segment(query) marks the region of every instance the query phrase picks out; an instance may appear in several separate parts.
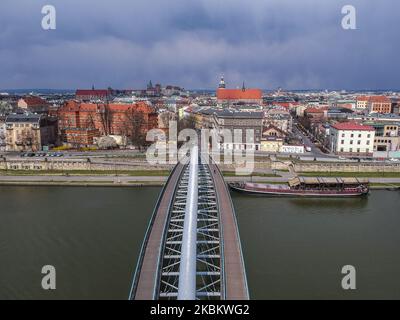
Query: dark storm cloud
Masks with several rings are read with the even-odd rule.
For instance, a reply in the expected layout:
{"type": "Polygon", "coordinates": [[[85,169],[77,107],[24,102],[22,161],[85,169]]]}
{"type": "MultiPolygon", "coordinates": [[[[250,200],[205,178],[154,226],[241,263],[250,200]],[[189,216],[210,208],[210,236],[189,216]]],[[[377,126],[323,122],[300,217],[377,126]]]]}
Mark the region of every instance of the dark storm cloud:
{"type": "Polygon", "coordinates": [[[123,88],[141,87],[150,79],[164,83],[180,84],[188,88],[214,88],[221,73],[225,75],[230,86],[239,86],[244,79],[248,85],[266,88],[353,88],[358,89],[399,88],[399,22],[400,2],[395,0],[374,1],[370,0],[325,1],[315,0],[200,0],[196,1],[180,0],[125,0],[102,1],[96,0],[2,0],[0,6],[0,61],[1,65],[0,88],[16,88],[31,87],[62,88],[89,87],[94,83],[98,87],[109,86],[123,88]],[[57,30],[44,32],[41,28],[41,7],[46,4],[53,4],[57,10],[57,30]],[[341,7],[346,4],[353,4],[357,9],[357,30],[347,32],[341,28],[341,7]]]}

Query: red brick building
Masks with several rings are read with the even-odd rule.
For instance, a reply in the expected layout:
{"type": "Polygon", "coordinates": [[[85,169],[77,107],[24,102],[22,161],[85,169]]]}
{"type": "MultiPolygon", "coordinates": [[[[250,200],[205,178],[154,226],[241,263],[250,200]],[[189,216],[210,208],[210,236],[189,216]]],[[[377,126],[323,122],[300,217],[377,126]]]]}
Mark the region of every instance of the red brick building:
{"type": "Polygon", "coordinates": [[[327,118],[327,115],[328,107],[326,106],[322,107],[308,107],[308,108],[304,110],[304,117],[306,117],[310,119],[310,122],[319,122],[327,118]]]}
{"type": "Polygon", "coordinates": [[[79,100],[83,101],[100,100],[106,100],[111,97],[112,93],[110,90],[94,90],[96,89],[88,90],[84,90],[78,89],[76,92],[76,99],[79,100]]]}
{"type": "Polygon", "coordinates": [[[66,102],[58,111],[60,133],[64,143],[73,140],[73,133],[77,138],[78,132],[80,136],[78,140],[92,142],[95,136],[114,135],[119,135],[134,139],[139,135],[145,135],[149,129],[157,128],[158,124],[158,116],[154,109],[145,102],[141,102],[133,104],[103,103],[85,103],[74,100],[66,102]],[[86,131],[78,130],[79,129],[86,129],[86,131]]]}
{"type": "Polygon", "coordinates": [[[368,102],[369,111],[372,113],[380,113],[385,114],[392,113],[392,103],[391,99],[385,96],[370,96],[368,102]]]}
{"type": "Polygon", "coordinates": [[[67,128],[63,130],[62,129],[62,133],[61,140],[69,144],[74,145],[93,145],[95,137],[99,137],[100,135],[99,130],[97,129],[85,128],[67,128]]]}

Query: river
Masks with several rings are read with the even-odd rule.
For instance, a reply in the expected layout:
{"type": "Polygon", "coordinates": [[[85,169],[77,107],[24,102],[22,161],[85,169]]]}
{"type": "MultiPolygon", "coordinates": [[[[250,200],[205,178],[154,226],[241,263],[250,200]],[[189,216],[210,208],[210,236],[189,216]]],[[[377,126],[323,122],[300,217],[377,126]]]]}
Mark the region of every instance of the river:
{"type": "MultiPolygon", "coordinates": [[[[400,192],[374,191],[367,199],[291,199],[250,197],[237,194],[233,194],[246,266],[251,298],[260,299],[400,299],[400,212],[398,208],[400,192]],[[344,265],[353,265],[356,269],[356,290],[343,290],[341,286],[342,275],[341,270],[344,265]]],[[[145,231],[160,189],[155,187],[133,188],[73,187],[8,187],[0,187],[0,299],[127,299],[133,272],[145,231]],[[56,269],[56,290],[46,291],[41,288],[41,270],[44,265],[53,265],[56,269]]]]}

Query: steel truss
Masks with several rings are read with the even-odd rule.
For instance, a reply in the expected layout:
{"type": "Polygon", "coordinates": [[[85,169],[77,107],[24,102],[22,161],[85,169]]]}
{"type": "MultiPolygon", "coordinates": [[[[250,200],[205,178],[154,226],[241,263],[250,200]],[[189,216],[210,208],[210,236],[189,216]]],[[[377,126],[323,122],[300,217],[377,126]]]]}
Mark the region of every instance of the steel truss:
{"type": "MultiPolygon", "coordinates": [[[[222,299],[223,277],[223,257],[221,248],[220,225],[217,197],[212,177],[207,164],[203,164],[199,160],[198,181],[198,202],[197,237],[196,283],[196,299],[222,299]]],[[[166,237],[162,255],[160,281],[158,295],[158,299],[176,299],[178,295],[179,277],[181,253],[186,204],[188,188],[189,172],[189,166],[186,167],[177,187],[169,215],[169,220],[166,231],[166,237]]]]}

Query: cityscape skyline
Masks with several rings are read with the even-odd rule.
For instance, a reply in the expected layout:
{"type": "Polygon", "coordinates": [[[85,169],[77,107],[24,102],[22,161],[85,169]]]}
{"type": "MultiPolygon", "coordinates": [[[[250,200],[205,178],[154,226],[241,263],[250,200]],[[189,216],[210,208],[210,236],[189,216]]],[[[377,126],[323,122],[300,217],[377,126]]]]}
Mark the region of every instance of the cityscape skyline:
{"type": "Polygon", "coordinates": [[[57,29],[45,31],[41,27],[41,8],[48,2],[42,1],[32,2],[24,0],[12,1],[5,0],[1,3],[0,20],[0,60],[3,66],[3,74],[0,80],[2,90],[29,88],[43,88],[56,89],[90,87],[94,83],[97,88],[110,86],[123,89],[142,87],[150,78],[162,83],[177,84],[189,89],[212,90],[217,86],[220,75],[224,74],[230,87],[240,87],[244,79],[247,86],[273,90],[279,87],[289,90],[336,90],[342,88],[346,90],[397,90],[400,67],[396,64],[399,47],[396,37],[397,14],[400,4],[392,0],[384,0],[377,4],[352,1],[357,13],[357,30],[344,30],[341,25],[342,8],[348,2],[323,3],[313,0],[298,3],[291,1],[253,1],[245,5],[239,1],[231,1],[229,7],[207,0],[181,6],[179,1],[154,1],[151,9],[142,1],[129,2],[122,0],[114,1],[113,5],[96,2],[96,11],[91,10],[95,2],[91,0],[80,3],[74,0],[67,3],[58,0],[50,1],[57,11],[57,29]]]}

